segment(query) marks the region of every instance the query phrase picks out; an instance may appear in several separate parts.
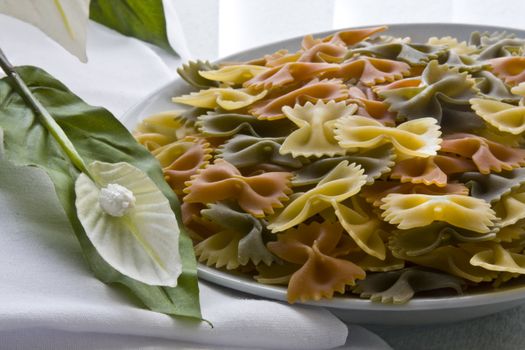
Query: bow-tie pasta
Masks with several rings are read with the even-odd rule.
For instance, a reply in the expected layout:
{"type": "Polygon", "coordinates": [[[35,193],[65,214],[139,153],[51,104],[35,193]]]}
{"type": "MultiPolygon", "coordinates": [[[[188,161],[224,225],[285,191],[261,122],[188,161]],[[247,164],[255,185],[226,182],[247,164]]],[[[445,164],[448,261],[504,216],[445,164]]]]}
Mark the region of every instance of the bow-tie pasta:
{"type": "Polygon", "coordinates": [[[206,137],[225,138],[232,137],[238,134],[250,135],[257,137],[284,137],[294,130],[294,124],[286,119],[277,120],[272,122],[265,120],[261,120],[251,115],[234,113],[223,113],[209,112],[198,117],[195,127],[206,137]]]}
{"type": "Polygon", "coordinates": [[[525,82],[516,87],[512,88],[512,92],[517,95],[522,95],[521,100],[518,106],[503,102],[486,99],[471,99],[470,102],[476,113],[488,123],[502,132],[510,133],[514,135],[521,135],[525,130],[525,82]]]}
{"type": "Polygon", "coordinates": [[[382,43],[365,45],[361,48],[357,48],[351,51],[352,54],[361,54],[388,59],[400,61],[413,65],[421,65],[427,63],[429,60],[438,58],[446,53],[446,47],[442,45],[414,44],[403,42],[393,42],[389,43],[382,43]]]}
{"type": "Polygon", "coordinates": [[[308,103],[303,106],[287,107],[283,107],[283,111],[287,118],[297,125],[298,129],[292,132],[284,141],[280,149],[280,154],[290,154],[294,157],[302,156],[307,157],[316,157],[342,155],[347,151],[340,146],[334,136],[334,125],[338,119],[352,115],[357,109],[357,105],[347,105],[343,102],[338,103],[318,101],[316,104],[308,103]]]}
{"type": "Polygon", "coordinates": [[[380,208],[385,211],[382,214],[386,221],[396,225],[401,229],[408,229],[416,227],[420,227],[428,225],[435,221],[444,221],[458,227],[463,228],[482,233],[488,232],[493,224],[496,218],[494,211],[490,208],[490,204],[482,200],[464,195],[445,195],[439,196],[435,195],[413,194],[390,194],[381,200],[384,203],[380,208]]]}
{"type": "Polygon", "coordinates": [[[164,177],[181,201],[181,218],[201,263],[287,290],[289,303],[333,297],[336,292],[351,298],[353,293],[380,303],[405,303],[421,292],[454,295],[490,282],[496,288],[525,273],[525,39],[503,32],[473,32],[468,42],[451,37],[433,37],[419,42],[385,33],[386,26],[339,31],[324,37],[305,36],[296,48],[273,50],[251,60],[214,63],[193,60],[176,70],[190,87],[172,99],[182,110],[161,112],[141,121],[132,134],[159,161],[164,177]]]}
{"type": "Polygon", "coordinates": [[[210,145],[202,139],[189,136],[183,139],[166,145],[156,149],[152,153],[159,162],[163,170],[165,178],[177,195],[182,195],[185,182],[190,180],[191,176],[195,175],[198,170],[206,166],[212,157],[210,145]]]}
{"type": "Polygon", "coordinates": [[[354,285],[356,279],[361,279],[365,277],[365,272],[358,266],[347,260],[338,258],[336,254],[338,244],[343,236],[343,229],[339,224],[326,222],[322,223],[315,222],[309,225],[301,224],[298,228],[289,230],[278,236],[277,241],[268,243],[268,249],[283,260],[303,266],[292,275],[288,285],[288,301],[292,303],[298,300],[319,300],[323,297],[331,298],[335,292],[344,293],[346,285],[354,285]]]}
{"type": "Polygon", "coordinates": [[[469,189],[464,185],[460,183],[450,183],[442,187],[434,185],[427,185],[412,183],[403,183],[395,181],[375,181],[374,183],[363,188],[360,194],[368,202],[377,207],[381,206],[383,204],[382,200],[388,195],[392,193],[401,194],[416,194],[439,195],[451,194],[468,195],[469,189]]]}
{"type": "Polygon", "coordinates": [[[188,63],[177,69],[178,74],[188,83],[194,87],[200,89],[206,89],[212,87],[217,87],[220,85],[215,81],[207,79],[200,74],[201,72],[214,70],[219,67],[207,61],[202,61],[198,60],[196,61],[189,61],[188,63]]]}
{"type": "MultiPolygon", "coordinates": [[[[303,105],[309,102],[316,102],[320,100],[325,102],[345,100],[348,96],[348,88],[341,80],[335,79],[318,81],[313,80],[307,84],[297,89],[278,97],[266,99],[259,102],[250,108],[250,113],[263,120],[274,120],[286,117],[282,111],[283,107],[287,106],[292,107],[296,105],[303,105]]],[[[265,90],[260,94],[265,94],[265,90]]]]}
{"type": "Polygon", "coordinates": [[[472,265],[479,266],[492,271],[501,271],[521,274],[525,274],[525,255],[511,252],[503,248],[501,244],[492,244],[487,250],[483,250],[475,254],[470,261],[472,265]]]}
{"type": "Polygon", "coordinates": [[[342,79],[344,81],[351,81],[349,80],[360,82],[366,85],[375,85],[380,83],[389,82],[400,79],[404,76],[409,74],[409,70],[410,66],[406,63],[382,59],[365,57],[367,58],[353,58],[344,63],[341,63],[339,69],[335,71],[326,72],[327,77],[342,79]]]}
{"type": "Polygon", "coordinates": [[[370,275],[364,280],[358,281],[352,292],[360,295],[361,298],[365,298],[386,304],[401,304],[405,303],[413,297],[415,293],[426,291],[437,290],[445,288],[451,288],[458,294],[462,294],[466,284],[464,280],[458,277],[423,269],[415,268],[408,268],[402,270],[370,275]]]}
{"type": "Polygon", "coordinates": [[[510,85],[516,85],[525,82],[525,57],[510,56],[512,57],[506,57],[496,58],[489,61],[493,72],[506,83],[510,85]]]}
{"type": "Polygon", "coordinates": [[[366,183],[366,177],[362,168],[354,163],[350,164],[345,160],[338,165],[322,180],[318,184],[318,185],[309,191],[300,195],[296,198],[288,203],[286,207],[274,218],[270,222],[268,228],[274,233],[283,231],[301,223],[312,216],[330,207],[335,203],[341,202],[358,193],[363,185],[366,183]]]}
{"type": "Polygon", "coordinates": [[[229,88],[212,88],[200,91],[178,97],[172,98],[173,102],[203,108],[212,109],[220,107],[226,110],[237,110],[246,107],[263,98],[267,92],[263,91],[255,95],[250,94],[246,91],[229,88]]]}
{"type": "Polygon", "coordinates": [[[295,175],[292,181],[292,185],[296,187],[316,185],[334,168],[340,163],[345,160],[351,163],[355,163],[361,166],[364,170],[365,175],[367,175],[367,184],[373,184],[376,179],[389,172],[395,164],[395,155],[390,145],[385,145],[374,149],[356,153],[351,153],[346,156],[323,158],[313,161],[300,169],[295,171],[295,175]]]}
{"type": "Polygon", "coordinates": [[[302,82],[306,82],[315,78],[320,77],[330,72],[339,71],[340,67],[337,64],[301,62],[291,62],[271,69],[264,72],[245,82],[244,86],[251,89],[265,89],[267,90],[279,88],[285,85],[292,84],[297,84],[302,82]]]}
{"type": "Polygon", "coordinates": [[[241,84],[269,70],[268,68],[260,66],[254,65],[234,65],[232,66],[225,66],[217,70],[208,70],[198,71],[199,75],[207,79],[212,81],[216,81],[224,83],[231,85],[236,85],[241,84]]]}
{"type": "Polygon", "coordinates": [[[215,203],[219,201],[231,199],[236,200],[242,209],[257,217],[263,217],[274,212],[274,208],[278,208],[283,206],[282,201],[287,200],[290,193],[289,182],[292,174],[285,172],[270,172],[248,177],[242,176],[238,169],[224,160],[218,159],[215,163],[201,170],[188,181],[184,190],[185,196],[184,201],[190,203],[215,203]]]}
{"type": "Polygon", "coordinates": [[[397,163],[393,169],[390,177],[393,179],[398,179],[402,182],[421,183],[428,186],[432,185],[436,185],[440,187],[445,187],[448,183],[450,175],[459,174],[477,169],[472,161],[468,159],[444,155],[438,155],[425,158],[411,158],[403,160],[397,163]]]}
{"type": "Polygon", "coordinates": [[[480,173],[487,174],[491,172],[500,172],[504,170],[510,170],[525,165],[525,149],[509,147],[476,135],[468,134],[452,134],[444,138],[440,148],[442,152],[452,153],[472,160],[477,167],[480,173]]]}
{"type": "Polygon", "coordinates": [[[476,97],[478,91],[475,80],[468,76],[466,72],[460,73],[457,68],[451,68],[446,65],[439,65],[437,61],[431,61],[422,72],[421,81],[417,86],[405,87],[380,91],[379,95],[390,105],[390,109],[397,112],[399,118],[414,119],[432,117],[440,123],[443,129],[454,130],[465,130],[483,127],[483,121],[474,113],[470,110],[469,99],[476,97]]]}
{"type": "Polygon", "coordinates": [[[423,118],[405,122],[396,127],[387,127],[374,119],[355,115],[342,118],[335,123],[335,139],[339,141],[340,146],[347,149],[368,149],[377,147],[386,143],[391,143],[401,157],[427,157],[436,155],[441,143],[441,131],[434,118],[423,118]]]}

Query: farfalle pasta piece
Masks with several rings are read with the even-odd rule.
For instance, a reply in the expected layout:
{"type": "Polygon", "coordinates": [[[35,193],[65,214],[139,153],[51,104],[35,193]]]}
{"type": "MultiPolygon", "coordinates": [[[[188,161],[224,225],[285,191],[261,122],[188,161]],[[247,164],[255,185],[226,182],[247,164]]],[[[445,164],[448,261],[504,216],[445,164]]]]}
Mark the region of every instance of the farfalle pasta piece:
{"type": "MultiPolygon", "coordinates": [[[[503,102],[486,99],[476,99],[470,99],[470,101],[472,108],[476,113],[488,123],[497,129],[502,132],[510,133],[514,135],[519,135],[525,132],[525,106],[523,102],[525,98],[522,98],[522,100],[518,106],[503,102]]],[[[512,89],[515,91],[520,91],[517,89],[512,89]]]]}
{"type": "Polygon", "coordinates": [[[492,285],[494,288],[498,288],[503,284],[509,281],[514,278],[516,278],[520,276],[520,274],[505,272],[501,272],[497,277],[492,283],[492,285]]]}
{"type": "Polygon", "coordinates": [[[180,112],[176,111],[169,111],[154,115],[144,119],[138,124],[133,132],[135,139],[150,151],[151,151],[177,140],[177,131],[182,125],[180,121],[177,118],[180,112]]]}
{"type": "Polygon", "coordinates": [[[286,154],[284,155],[279,152],[284,138],[262,138],[246,135],[237,135],[229,140],[217,149],[217,157],[225,160],[239,169],[247,168],[257,166],[263,164],[270,164],[280,166],[286,168],[300,168],[304,164],[298,159],[286,154]]]}
{"type": "Polygon", "coordinates": [[[517,56],[511,56],[509,57],[502,57],[493,59],[488,62],[492,68],[492,72],[495,74],[506,83],[510,85],[516,85],[525,82],[525,57],[517,56]]]}
{"type": "Polygon", "coordinates": [[[465,71],[471,73],[475,73],[480,71],[486,67],[488,67],[488,64],[478,61],[475,57],[468,55],[464,55],[456,53],[455,51],[450,50],[444,55],[439,58],[439,63],[447,65],[448,67],[455,68],[462,72],[465,71]]]}
{"type": "Polygon", "coordinates": [[[394,193],[389,195],[382,199],[383,204],[380,208],[383,210],[382,217],[388,222],[396,225],[400,229],[407,229],[425,226],[430,224],[435,221],[443,221],[455,226],[476,232],[485,233],[491,231],[490,227],[494,225],[496,218],[495,212],[491,209],[490,204],[480,199],[462,195],[447,195],[399,194],[394,193]]]}
{"type": "Polygon", "coordinates": [[[477,129],[483,127],[483,120],[470,110],[469,100],[478,94],[475,80],[469,77],[466,72],[462,73],[456,68],[450,68],[445,65],[439,65],[437,61],[431,61],[424,69],[419,86],[390,89],[385,89],[377,92],[390,106],[390,110],[397,112],[399,117],[411,120],[420,118],[433,117],[446,129],[457,130],[477,129]]]}
{"type": "Polygon", "coordinates": [[[375,34],[379,33],[386,30],[388,28],[385,26],[377,26],[379,27],[374,27],[359,29],[352,29],[348,30],[340,31],[321,39],[314,39],[312,35],[308,35],[303,38],[302,45],[302,49],[308,49],[320,43],[328,43],[346,47],[355,45],[375,34]]]}
{"type": "MultiPolygon", "coordinates": [[[[525,235],[525,227],[524,220],[520,220],[516,222],[516,223],[502,227],[496,232],[496,236],[493,240],[499,243],[510,243],[514,245],[514,241],[522,240],[525,235]]],[[[518,247],[518,252],[522,251],[522,249],[518,247]]]]}
{"type": "Polygon", "coordinates": [[[198,71],[199,75],[210,81],[216,81],[226,83],[231,85],[235,85],[242,84],[247,81],[259,75],[264,73],[269,70],[269,68],[256,65],[242,64],[240,65],[230,65],[224,66],[216,70],[208,70],[198,71]]]}
{"type": "Polygon", "coordinates": [[[393,179],[398,179],[403,183],[407,182],[416,183],[421,183],[427,185],[436,185],[442,187],[448,185],[449,175],[459,174],[465,172],[478,170],[471,160],[463,158],[446,155],[439,155],[423,158],[411,158],[398,162],[392,170],[390,177],[393,179]]]}
{"type": "Polygon", "coordinates": [[[438,59],[441,64],[446,64],[451,67],[456,67],[461,70],[465,70],[470,72],[482,70],[483,64],[476,60],[472,55],[478,51],[477,47],[472,45],[468,45],[466,41],[460,42],[455,38],[449,36],[440,38],[434,37],[430,38],[427,42],[429,45],[446,46],[448,50],[438,59]]]}
{"type": "Polygon", "coordinates": [[[347,53],[347,49],[346,48],[336,44],[321,42],[322,43],[315,44],[309,48],[301,52],[297,62],[318,62],[335,63],[339,63],[343,61],[347,53]]]}
{"type": "Polygon", "coordinates": [[[183,202],[181,205],[181,216],[184,227],[188,230],[190,237],[196,243],[200,242],[214,234],[219,231],[219,227],[214,223],[206,219],[201,216],[201,210],[206,208],[205,204],[199,203],[192,203],[183,202]]]}
{"type": "Polygon", "coordinates": [[[523,55],[525,48],[525,39],[506,38],[502,38],[485,47],[481,50],[477,58],[480,61],[510,56],[519,56],[523,55]]]}
{"type": "Polygon", "coordinates": [[[138,124],[133,132],[133,135],[139,143],[140,143],[150,151],[154,150],[191,134],[195,134],[196,130],[194,129],[190,120],[197,114],[201,112],[200,110],[190,110],[186,111],[178,110],[162,112],[148,117],[144,119],[138,124]]]}
{"type": "Polygon", "coordinates": [[[251,89],[263,89],[267,90],[274,89],[290,84],[296,84],[306,82],[316,78],[321,78],[325,73],[337,71],[341,68],[335,64],[304,62],[291,62],[268,70],[260,74],[245,82],[244,86],[251,89]]]}
{"type": "Polygon", "coordinates": [[[404,88],[413,87],[418,87],[420,86],[422,81],[421,77],[409,77],[411,78],[407,78],[399,80],[386,84],[381,85],[377,85],[373,87],[372,88],[375,93],[379,94],[384,91],[393,90],[404,88]]]}
{"type": "Polygon", "coordinates": [[[342,155],[346,153],[346,150],[340,147],[333,133],[335,123],[338,119],[352,115],[357,109],[356,105],[348,105],[344,102],[337,103],[333,101],[326,103],[319,101],[315,104],[308,102],[303,106],[297,105],[293,108],[287,106],[283,107],[283,112],[287,118],[297,125],[298,129],[289,134],[283,142],[279,152],[284,155],[291,154],[294,158],[299,156],[308,157],[316,157],[342,155]]]}
{"type": "Polygon", "coordinates": [[[391,43],[382,43],[375,45],[371,45],[349,51],[349,55],[361,54],[364,55],[370,55],[384,59],[387,59],[401,61],[413,65],[417,65],[424,64],[431,60],[437,58],[446,53],[446,46],[438,46],[422,44],[416,44],[397,42],[391,43]]]}
{"type": "Polygon", "coordinates": [[[491,172],[500,172],[504,170],[510,170],[525,165],[525,149],[509,147],[476,135],[463,133],[458,133],[445,136],[441,145],[441,151],[458,155],[467,158],[472,159],[474,163],[482,174],[487,174],[491,172]]]}
{"type": "Polygon", "coordinates": [[[207,61],[196,60],[198,61],[190,61],[181,67],[177,69],[178,74],[188,83],[193,86],[199,89],[206,89],[212,87],[217,87],[219,86],[218,82],[204,78],[199,72],[215,70],[220,67],[207,61]]]}
{"type": "Polygon", "coordinates": [[[348,95],[348,88],[341,80],[333,79],[331,80],[321,80],[323,81],[314,80],[299,88],[280,96],[260,101],[250,108],[250,113],[263,120],[271,120],[280,119],[285,117],[282,111],[283,106],[288,106],[292,107],[298,104],[303,105],[307,102],[315,103],[320,100],[325,102],[334,101],[338,102],[347,99],[348,95]]]}
{"type": "Polygon", "coordinates": [[[501,244],[493,243],[487,250],[483,250],[477,253],[471,258],[470,263],[475,266],[479,266],[487,270],[493,271],[514,273],[521,274],[525,274],[525,255],[511,252],[503,248],[501,244]]]}
{"type": "Polygon", "coordinates": [[[390,228],[383,222],[379,218],[358,196],[353,196],[348,203],[333,202],[332,205],[335,210],[335,214],[338,220],[357,245],[366,253],[380,260],[385,261],[387,253],[383,238],[388,235],[390,228]]]}
{"type": "Polygon", "coordinates": [[[470,55],[474,53],[478,50],[476,46],[468,44],[466,41],[458,41],[458,39],[450,36],[438,38],[436,37],[432,37],[427,40],[427,45],[440,46],[446,46],[449,50],[461,55],[470,55]]]}
{"type": "Polygon", "coordinates": [[[395,127],[386,127],[379,122],[373,119],[360,116],[354,115],[339,119],[335,124],[335,139],[339,141],[339,145],[344,148],[351,149],[368,149],[377,147],[386,143],[391,143],[399,154],[403,156],[416,157],[427,157],[435,155],[440,146],[441,141],[440,137],[441,133],[439,126],[434,118],[422,118],[405,122],[395,127]]]}
{"type": "Polygon", "coordinates": [[[242,238],[239,240],[237,252],[238,254],[238,262],[242,265],[247,265],[250,261],[256,265],[262,262],[267,265],[271,265],[276,259],[267,249],[263,240],[263,223],[258,219],[249,214],[236,209],[224,204],[220,203],[218,204],[211,204],[205,209],[201,210],[201,215],[210,221],[216,223],[223,230],[239,233],[242,238]]]}
{"type": "Polygon", "coordinates": [[[519,168],[509,171],[503,171],[499,173],[483,174],[476,172],[466,172],[459,177],[459,181],[460,181],[470,188],[470,195],[477,198],[480,198],[490,203],[497,201],[504,195],[510,193],[510,191],[525,183],[525,168],[519,168]]]}
{"type": "Polygon", "coordinates": [[[272,53],[274,54],[265,55],[263,59],[261,64],[267,67],[273,68],[274,67],[281,66],[287,63],[293,62],[297,62],[301,55],[301,52],[290,53],[288,50],[282,49],[272,53]]]}
{"type": "Polygon", "coordinates": [[[315,185],[319,182],[334,168],[340,163],[345,160],[351,163],[355,163],[359,165],[364,169],[364,173],[367,177],[367,184],[373,183],[375,179],[390,171],[394,164],[395,155],[390,145],[384,145],[377,148],[359,153],[350,154],[340,157],[326,158],[318,159],[294,172],[295,176],[292,180],[292,185],[296,187],[315,185]]]}
{"type": "Polygon", "coordinates": [[[448,245],[439,247],[426,254],[417,256],[408,256],[397,252],[393,252],[396,257],[406,260],[418,265],[446,272],[452,275],[477,283],[491,281],[497,277],[498,273],[476,266],[470,264],[470,261],[473,255],[467,251],[458,247],[448,245]]]}
{"type": "Polygon", "coordinates": [[[356,113],[358,115],[371,117],[388,126],[395,126],[395,113],[388,111],[389,106],[385,103],[377,99],[374,92],[368,87],[365,88],[366,93],[361,89],[355,86],[349,87],[349,99],[347,102],[357,103],[358,109],[356,113]]]}
{"type": "Polygon", "coordinates": [[[453,289],[454,292],[461,295],[466,287],[466,283],[463,279],[450,275],[412,267],[401,270],[382,273],[370,274],[363,281],[358,281],[352,292],[360,295],[361,298],[367,298],[374,302],[378,302],[386,304],[403,304],[408,302],[418,292],[430,291],[444,289],[453,289]]]}
{"type": "Polygon", "coordinates": [[[273,214],[274,208],[283,207],[282,201],[287,200],[290,193],[289,182],[292,174],[287,172],[271,172],[249,177],[242,176],[238,169],[229,163],[221,159],[217,159],[214,164],[208,166],[204,169],[200,170],[197,175],[193,176],[191,181],[187,182],[187,186],[183,192],[188,194],[184,197],[184,202],[195,203],[215,203],[219,201],[230,199],[236,200],[240,207],[247,212],[257,217],[263,217],[267,214],[273,214]]]}
{"type": "Polygon", "coordinates": [[[210,145],[202,139],[194,137],[188,137],[153,150],[152,153],[159,162],[163,170],[165,179],[176,194],[182,195],[185,184],[197,171],[205,166],[212,157],[210,145]]]}
{"type": "Polygon", "coordinates": [[[384,272],[398,270],[405,268],[405,262],[402,260],[395,257],[388,251],[386,252],[386,256],[384,260],[378,259],[377,257],[367,254],[362,251],[358,252],[353,252],[349,254],[348,258],[357,265],[361,267],[363,270],[373,272],[384,272]]]}
{"type": "Polygon", "coordinates": [[[325,76],[329,78],[336,78],[341,79],[344,81],[355,80],[366,85],[373,85],[385,82],[389,82],[400,79],[404,76],[409,74],[410,69],[409,65],[403,62],[369,57],[361,57],[348,60],[340,64],[339,70],[331,72],[327,72],[325,76]]]}
{"type": "Polygon", "coordinates": [[[348,161],[343,161],[336,166],[323,180],[318,183],[316,187],[290,201],[286,207],[274,218],[270,220],[268,227],[274,233],[283,231],[288,229],[303,222],[314,215],[330,207],[335,203],[341,202],[358,193],[363,185],[366,183],[366,176],[363,169],[359,166],[353,163],[349,165],[348,161]]]}
{"type": "Polygon", "coordinates": [[[320,223],[314,222],[308,225],[303,224],[282,234],[278,235],[277,241],[268,243],[267,247],[274,254],[285,261],[303,266],[293,273],[289,281],[287,299],[291,304],[298,300],[304,301],[309,300],[319,300],[323,297],[332,299],[334,292],[344,293],[347,285],[354,285],[356,279],[363,279],[366,274],[360,267],[347,260],[335,258],[333,254],[343,234],[343,228],[337,223],[324,222],[320,223]]]}
{"type": "Polygon", "coordinates": [[[499,231],[497,227],[487,233],[481,234],[480,233],[451,226],[444,222],[435,222],[427,226],[419,227],[406,230],[395,230],[389,238],[388,245],[389,249],[398,255],[409,256],[418,256],[427,254],[441,246],[466,242],[479,242],[495,240],[499,231]]]}
{"type": "Polygon", "coordinates": [[[484,48],[492,45],[505,39],[514,39],[516,34],[505,32],[507,31],[483,32],[475,31],[471,33],[469,39],[468,44],[480,48],[484,48]]]}
{"type": "Polygon", "coordinates": [[[243,236],[241,233],[233,231],[225,230],[226,231],[221,231],[207,238],[194,246],[195,253],[199,262],[204,263],[208,266],[214,266],[218,268],[224,267],[229,270],[235,269],[240,266],[238,250],[239,243],[243,236]]]}
{"type": "Polygon", "coordinates": [[[365,47],[371,45],[381,44],[394,43],[411,43],[411,38],[407,36],[405,37],[398,37],[390,35],[379,35],[374,37],[366,39],[366,40],[357,45],[357,47],[365,47]]]}
{"type": "Polygon", "coordinates": [[[491,141],[496,142],[505,146],[512,147],[516,147],[520,148],[525,142],[525,134],[515,135],[508,133],[504,133],[499,131],[486,122],[485,124],[485,128],[480,130],[476,130],[476,135],[483,137],[491,141]]]}
{"type": "MultiPolygon", "coordinates": [[[[491,72],[486,70],[483,70],[478,72],[473,73],[472,76],[475,79],[477,88],[479,89],[479,94],[486,99],[501,101],[511,103],[518,103],[521,97],[513,94],[503,81],[497,77],[491,72]]],[[[472,98],[469,102],[472,104],[472,98]]]]}
{"type": "Polygon", "coordinates": [[[295,129],[294,124],[286,119],[282,119],[273,121],[261,120],[251,115],[246,114],[209,112],[206,114],[201,115],[196,123],[196,127],[204,136],[211,137],[230,137],[239,134],[243,134],[258,137],[282,137],[286,136],[295,129]]]}
{"type": "Polygon", "coordinates": [[[525,218],[525,185],[522,185],[509,191],[511,192],[503,195],[499,201],[495,203],[493,207],[495,211],[497,216],[501,219],[497,224],[503,227],[514,224],[520,220],[525,218]]]}
{"type": "Polygon", "coordinates": [[[441,187],[434,185],[429,185],[410,183],[402,183],[395,181],[376,181],[369,186],[363,187],[363,188],[360,194],[368,202],[376,206],[381,206],[383,198],[392,193],[407,194],[413,194],[442,195],[449,194],[468,195],[469,191],[465,185],[458,183],[450,183],[445,186],[441,187]]]}
{"type": "Polygon", "coordinates": [[[219,107],[225,110],[237,110],[251,105],[265,96],[268,91],[262,91],[261,93],[254,95],[249,94],[248,92],[241,89],[225,88],[210,88],[206,90],[202,90],[178,97],[175,97],[171,100],[176,103],[184,104],[202,108],[214,109],[219,107]]]}

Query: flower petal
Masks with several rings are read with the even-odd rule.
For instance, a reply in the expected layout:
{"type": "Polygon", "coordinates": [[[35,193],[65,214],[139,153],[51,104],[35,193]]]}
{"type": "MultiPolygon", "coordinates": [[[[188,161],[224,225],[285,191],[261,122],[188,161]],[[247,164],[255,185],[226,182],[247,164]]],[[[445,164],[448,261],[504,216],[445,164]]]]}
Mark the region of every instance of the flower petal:
{"type": "Polygon", "coordinates": [[[180,232],[176,218],[167,200],[154,183],[146,174],[137,168],[127,163],[117,163],[113,164],[95,161],[89,165],[89,170],[97,183],[83,173],[78,177],[75,186],[77,215],[90,240],[102,258],[114,268],[123,274],[149,285],[176,286],[178,277],[182,270],[182,266],[178,244],[180,232]],[[135,207],[122,217],[113,217],[106,213],[99,204],[99,197],[100,187],[104,187],[111,183],[116,183],[132,191],[136,199],[135,207]]]}

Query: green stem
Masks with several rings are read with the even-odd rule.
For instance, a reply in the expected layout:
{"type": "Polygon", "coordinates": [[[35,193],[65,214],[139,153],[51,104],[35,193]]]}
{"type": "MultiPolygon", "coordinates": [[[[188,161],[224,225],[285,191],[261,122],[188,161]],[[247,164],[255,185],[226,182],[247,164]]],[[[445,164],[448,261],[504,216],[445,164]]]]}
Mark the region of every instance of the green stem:
{"type": "Polygon", "coordinates": [[[5,73],[10,78],[12,86],[30,107],[38,117],[41,122],[58,143],[75,166],[82,172],[89,176],[90,174],[85,164],[72,143],[65,133],[55,120],[40,102],[35,97],[8,60],[2,50],[0,48],[0,66],[5,73]]]}

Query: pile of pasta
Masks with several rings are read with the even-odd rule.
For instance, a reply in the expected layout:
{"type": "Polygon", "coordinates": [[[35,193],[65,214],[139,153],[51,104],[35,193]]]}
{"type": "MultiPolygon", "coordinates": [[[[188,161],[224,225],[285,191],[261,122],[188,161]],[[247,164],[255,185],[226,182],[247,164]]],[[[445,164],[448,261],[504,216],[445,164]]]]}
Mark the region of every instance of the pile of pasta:
{"type": "Polygon", "coordinates": [[[456,293],[483,285],[498,286],[525,273],[525,148],[525,40],[506,33],[473,33],[468,43],[451,37],[430,38],[426,43],[412,43],[410,39],[384,35],[385,27],[341,31],[323,38],[305,37],[298,52],[281,50],[251,61],[214,64],[202,61],[188,62],[178,72],[196,91],[172,99],[175,103],[192,107],[154,115],[142,121],[134,132],[137,139],[160,161],[166,180],[181,199],[183,221],[192,236],[200,263],[252,276],[260,283],[286,285],[289,303],[333,297],[335,293],[352,293],[384,303],[405,303],[417,293],[448,289],[456,293]]]}

